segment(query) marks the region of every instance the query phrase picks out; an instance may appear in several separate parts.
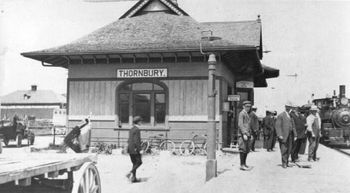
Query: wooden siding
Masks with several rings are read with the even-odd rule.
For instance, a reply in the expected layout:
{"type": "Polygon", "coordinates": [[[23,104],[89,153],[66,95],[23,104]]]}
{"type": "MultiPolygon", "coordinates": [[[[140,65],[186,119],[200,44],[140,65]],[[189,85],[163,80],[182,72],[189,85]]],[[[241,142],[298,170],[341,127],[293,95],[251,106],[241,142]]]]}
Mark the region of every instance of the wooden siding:
{"type": "Polygon", "coordinates": [[[117,85],[117,81],[69,81],[69,115],[87,115],[91,113],[94,115],[114,115],[115,107],[115,92],[117,85]]]}
{"type": "MultiPolygon", "coordinates": [[[[207,84],[207,80],[162,80],[168,86],[169,92],[169,121],[173,121],[171,119],[172,116],[207,116],[207,95],[208,91],[207,84]]],[[[217,95],[216,106],[216,114],[219,114],[219,108],[220,110],[219,101],[219,95],[217,95]]],[[[216,83],[217,90],[219,91],[219,80],[217,80],[216,83]]]]}

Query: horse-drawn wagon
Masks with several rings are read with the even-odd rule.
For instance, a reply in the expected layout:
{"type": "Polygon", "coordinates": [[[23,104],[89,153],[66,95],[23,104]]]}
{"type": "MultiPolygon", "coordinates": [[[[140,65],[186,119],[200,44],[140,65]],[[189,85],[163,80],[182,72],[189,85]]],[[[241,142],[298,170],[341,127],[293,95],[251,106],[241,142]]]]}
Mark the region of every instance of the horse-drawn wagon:
{"type": "Polygon", "coordinates": [[[95,154],[74,154],[52,153],[28,153],[18,155],[14,154],[8,155],[4,154],[0,154],[0,192],[15,193],[19,192],[24,193],[29,192],[42,193],[40,192],[61,193],[101,193],[101,185],[99,173],[96,166],[97,158],[95,154]]]}

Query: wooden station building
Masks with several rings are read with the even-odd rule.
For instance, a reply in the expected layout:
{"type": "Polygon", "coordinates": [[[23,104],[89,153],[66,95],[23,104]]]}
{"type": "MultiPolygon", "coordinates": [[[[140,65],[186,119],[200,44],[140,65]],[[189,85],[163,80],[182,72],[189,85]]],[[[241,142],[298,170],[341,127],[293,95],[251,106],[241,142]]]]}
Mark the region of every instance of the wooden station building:
{"type": "Polygon", "coordinates": [[[206,134],[207,123],[208,71],[208,56],[200,53],[200,42],[204,51],[215,53],[217,61],[215,82],[217,92],[216,99],[216,117],[219,143],[225,146],[229,145],[236,130],[236,115],[240,108],[240,102],[227,102],[231,100],[254,100],[253,87],[267,87],[266,79],[279,76],[279,70],[262,65],[260,61],[263,55],[261,20],[230,22],[198,22],[191,17],[172,0],[140,0],[116,21],[95,31],[88,35],[66,45],[45,50],[21,53],[26,57],[41,61],[43,66],[68,68],[67,93],[67,105],[68,123],[70,127],[76,125],[82,118],[92,114],[93,131],[92,136],[94,141],[102,141],[120,144],[124,142],[132,123],[132,116],[137,115],[143,116],[142,137],[146,137],[160,132],[165,133],[168,138],[178,142],[184,139],[190,139],[195,134],[206,134]],[[202,41],[203,32],[210,30],[221,39],[210,42],[202,41]],[[233,115],[227,110],[233,110],[233,115]]]}

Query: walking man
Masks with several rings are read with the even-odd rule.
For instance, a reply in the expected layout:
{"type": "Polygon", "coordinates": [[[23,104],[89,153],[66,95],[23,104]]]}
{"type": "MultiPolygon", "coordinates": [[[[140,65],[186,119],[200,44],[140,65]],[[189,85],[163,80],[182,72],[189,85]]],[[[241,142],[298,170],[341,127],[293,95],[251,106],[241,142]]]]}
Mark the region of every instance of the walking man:
{"type": "Polygon", "coordinates": [[[307,128],[309,145],[308,157],[308,161],[312,162],[313,161],[317,161],[316,153],[318,148],[319,142],[319,140],[321,136],[321,129],[320,131],[321,121],[318,115],[317,114],[318,109],[316,105],[312,105],[310,109],[310,113],[306,120],[307,124],[307,128]]]}
{"type": "Polygon", "coordinates": [[[293,108],[293,104],[286,104],[285,107],[285,111],[281,113],[277,116],[276,124],[275,127],[277,136],[279,141],[282,160],[282,167],[287,169],[288,165],[288,160],[290,153],[291,155],[292,143],[293,143],[294,136],[297,136],[293,119],[290,117],[290,113],[293,108]]]}
{"type": "Polygon", "coordinates": [[[274,133],[275,133],[274,129],[275,125],[275,121],[273,117],[272,112],[268,111],[266,111],[266,116],[263,121],[264,121],[264,133],[266,146],[267,152],[272,151],[273,147],[273,141],[275,136],[274,133]]]}
{"type": "Polygon", "coordinates": [[[256,114],[257,108],[254,106],[252,106],[252,109],[249,115],[250,115],[250,121],[251,137],[251,150],[254,151],[255,151],[255,142],[258,136],[259,132],[259,122],[258,118],[256,114]]]}
{"type": "Polygon", "coordinates": [[[306,126],[306,119],[303,114],[300,113],[298,108],[297,108],[290,113],[292,114],[290,114],[295,124],[296,131],[297,135],[297,139],[295,140],[293,144],[291,158],[293,163],[294,162],[300,161],[298,159],[298,155],[300,151],[301,146],[303,142],[303,141],[306,137],[305,131],[306,129],[305,124],[306,126]]]}
{"type": "Polygon", "coordinates": [[[239,132],[240,134],[238,144],[239,142],[240,158],[240,169],[245,171],[246,170],[250,170],[251,168],[246,165],[246,161],[248,153],[249,153],[250,139],[251,135],[250,126],[250,118],[249,114],[251,106],[251,102],[249,101],[244,101],[243,104],[243,109],[239,114],[238,124],[239,132]]]}
{"type": "Polygon", "coordinates": [[[140,126],[142,119],[140,116],[135,116],[133,119],[133,126],[130,130],[129,132],[128,145],[128,149],[127,149],[131,159],[133,166],[131,170],[126,176],[128,178],[129,178],[132,183],[137,182],[138,182],[138,179],[136,177],[136,170],[141,166],[142,162],[140,151],[141,151],[141,139],[139,126],[140,126]]]}

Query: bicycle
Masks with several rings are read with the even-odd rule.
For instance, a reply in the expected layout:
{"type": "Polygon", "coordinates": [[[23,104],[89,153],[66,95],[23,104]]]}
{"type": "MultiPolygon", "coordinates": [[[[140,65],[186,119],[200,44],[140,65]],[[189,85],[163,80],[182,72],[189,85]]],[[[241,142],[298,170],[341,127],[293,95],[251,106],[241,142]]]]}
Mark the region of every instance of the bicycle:
{"type": "Polygon", "coordinates": [[[159,153],[159,151],[169,151],[173,153],[175,152],[175,143],[170,140],[166,138],[165,139],[163,134],[160,134],[156,136],[151,136],[146,140],[142,141],[141,145],[141,149],[144,153],[148,153],[155,154],[159,153]]]}
{"type": "Polygon", "coordinates": [[[181,143],[180,148],[179,150],[181,155],[197,155],[195,154],[203,155],[207,155],[207,150],[206,152],[207,146],[207,135],[193,135],[193,131],[192,134],[193,136],[191,140],[186,140],[181,143]]]}

